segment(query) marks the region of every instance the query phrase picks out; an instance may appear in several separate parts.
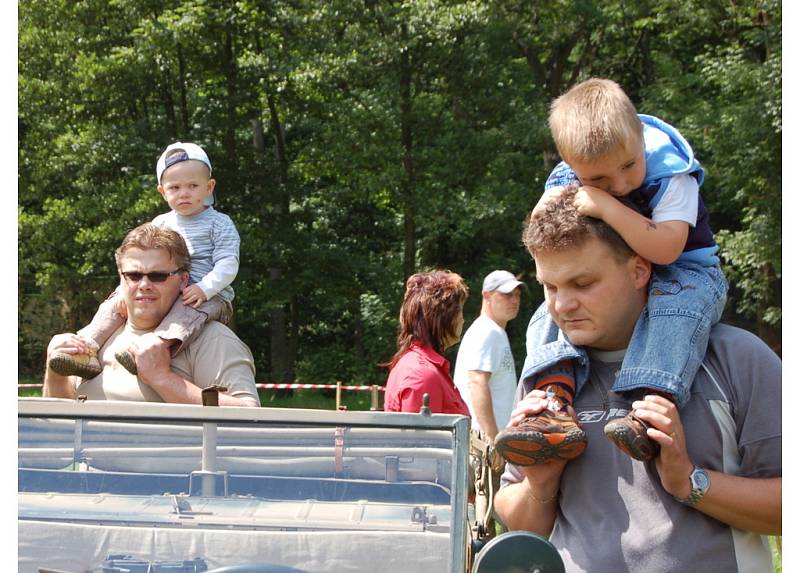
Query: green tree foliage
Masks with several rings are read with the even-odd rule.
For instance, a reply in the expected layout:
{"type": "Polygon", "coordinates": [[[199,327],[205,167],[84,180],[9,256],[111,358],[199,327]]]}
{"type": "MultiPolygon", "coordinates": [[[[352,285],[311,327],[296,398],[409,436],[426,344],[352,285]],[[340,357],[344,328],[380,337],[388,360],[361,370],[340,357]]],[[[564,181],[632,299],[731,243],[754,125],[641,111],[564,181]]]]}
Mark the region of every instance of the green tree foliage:
{"type": "Polygon", "coordinates": [[[543,297],[533,281],[533,265],[519,241],[522,220],[539,197],[544,180],[557,159],[546,126],[549,101],[574,83],[595,75],[614,78],[624,86],[642,112],[658,115],[682,129],[708,170],[704,194],[713,213],[732,290],[731,316],[776,344],[780,325],[780,2],[576,1],[545,2],[441,0],[292,0],[227,2],[220,0],[30,0],[19,5],[19,217],[20,367],[36,371],[49,335],[82,326],[116,282],[112,252],[126,231],[167,209],[155,189],[154,164],[161,150],[173,140],[196,141],[209,151],[218,183],[217,208],[233,217],[242,237],[241,271],[235,283],[235,329],[255,352],[260,380],[383,382],[386,374],[377,364],[391,357],[404,278],[419,269],[448,268],[465,276],[472,290],[465,314],[468,323],[478,314],[481,277],[497,267],[523,273],[532,287],[509,330],[519,363],[522,358],[526,320],[543,297]]]}

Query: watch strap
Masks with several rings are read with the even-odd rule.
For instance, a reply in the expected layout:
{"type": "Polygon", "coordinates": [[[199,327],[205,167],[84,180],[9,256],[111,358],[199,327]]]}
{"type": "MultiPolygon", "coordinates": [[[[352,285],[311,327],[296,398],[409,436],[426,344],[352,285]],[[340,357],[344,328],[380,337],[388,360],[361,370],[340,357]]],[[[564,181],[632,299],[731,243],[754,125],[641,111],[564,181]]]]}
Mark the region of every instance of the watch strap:
{"type": "Polygon", "coordinates": [[[705,495],[710,485],[709,475],[707,471],[701,468],[694,466],[689,478],[691,489],[689,495],[684,498],[675,497],[676,500],[685,505],[692,507],[696,505],[705,495]],[[701,481],[704,485],[701,485],[701,481]]]}

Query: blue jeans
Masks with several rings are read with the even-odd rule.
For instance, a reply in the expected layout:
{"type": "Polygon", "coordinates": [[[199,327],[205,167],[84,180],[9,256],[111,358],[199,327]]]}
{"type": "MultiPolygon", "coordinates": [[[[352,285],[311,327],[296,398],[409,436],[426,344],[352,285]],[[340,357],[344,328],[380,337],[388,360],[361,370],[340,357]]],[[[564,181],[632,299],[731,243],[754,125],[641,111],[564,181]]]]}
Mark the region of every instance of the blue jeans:
{"type": "MultiPolygon", "coordinates": [[[[622,392],[645,388],[663,391],[672,395],[680,408],[689,398],[691,384],[706,352],[711,327],[720,320],[727,298],[727,283],[719,266],[704,266],[694,263],[680,261],[666,266],[654,265],[649,287],[647,304],[637,322],[621,367],[611,391],[622,392]]],[[[576,393],[588,379],[588,361],[584,350],[572,345],[550,317],[544,303],[534,314],[528,326],[526,338],[527,355],[521,380],[529,378],[563,359],[576,359],[576,393]]]]}

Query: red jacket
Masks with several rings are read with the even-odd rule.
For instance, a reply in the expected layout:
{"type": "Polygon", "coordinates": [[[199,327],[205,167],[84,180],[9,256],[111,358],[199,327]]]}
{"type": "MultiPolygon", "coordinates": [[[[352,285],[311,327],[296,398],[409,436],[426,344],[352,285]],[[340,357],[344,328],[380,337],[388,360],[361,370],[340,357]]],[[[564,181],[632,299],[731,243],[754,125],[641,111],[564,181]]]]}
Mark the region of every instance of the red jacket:
{"type": "Polygon", "coordinates": [[[430,408],[432,413],[458,414],[469,416],[468,406],[464,402],[451,377],[449,361],[429,347],[413,342],[389,373],[386,389],[384,411],[412,412],[418,413],[422,404],[423,393],[428,393],[430,398],[430,408]]]}

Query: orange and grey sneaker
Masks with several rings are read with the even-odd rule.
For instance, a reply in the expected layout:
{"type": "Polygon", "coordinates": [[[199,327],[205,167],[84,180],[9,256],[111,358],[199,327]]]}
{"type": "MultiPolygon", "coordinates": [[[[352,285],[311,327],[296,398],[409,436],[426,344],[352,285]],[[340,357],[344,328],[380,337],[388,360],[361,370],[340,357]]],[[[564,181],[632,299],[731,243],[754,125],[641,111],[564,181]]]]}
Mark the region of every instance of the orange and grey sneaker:
{"type": "Polygon", "coordinates": [[[604,428],[605,435],[620,449],[631,458],[641,461],[648,461],[657,456],[660,450],[660,445],[647,435],[647,428],[651,426],[634,415],[632,409],[626,416],[614,419],[607,423],[604,428]]]}
{"type": "Polygon", "coordinates": [[[510,427],[499,433],[495,440],[495,448],[508,462],[523,466],[541,464],[553,460],[571,460],[581,455],[586,448],[587,438],[578,421],[572,406],[576,388],[572,360],[563,360],[540,374],[534,384],[534,389],[544,390],[548,399],[548,408],[536,415],[526,417],[516,427],[510,427]]]}
{"type": "Polygon", "coordinates": [[[81,354],[71,354],[63,352],[54,352],[48,360],[48,367],[53,371],[63,376],[79,376],[86,379],[91,379],[98,375],[102,372],[102,368],[97,357],[97,344],[90,340],[85,339],[86,343],[89,348],[89,352],[81,354]]]}
{"type": "Polygon", "coordinates": [[[497,435],[495,442],[495,448],[508,462],[522,466],[541,464],[554,460],[570,460],[578,457],[586,450],[587,438],[579,423],[571,406],[566,408],[558,411],[547,409],[536,415],[527,417],[514,427],[510,427],[497,435]]]}

